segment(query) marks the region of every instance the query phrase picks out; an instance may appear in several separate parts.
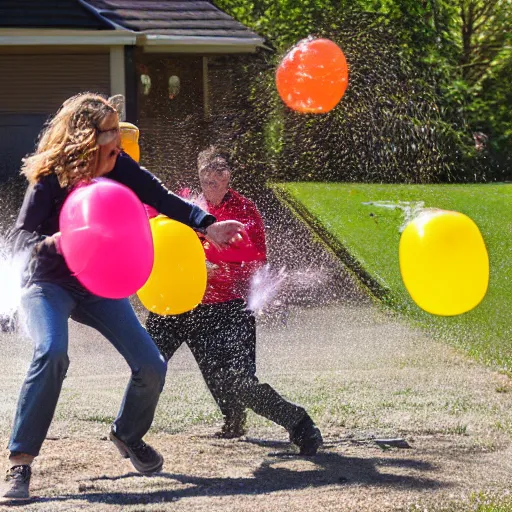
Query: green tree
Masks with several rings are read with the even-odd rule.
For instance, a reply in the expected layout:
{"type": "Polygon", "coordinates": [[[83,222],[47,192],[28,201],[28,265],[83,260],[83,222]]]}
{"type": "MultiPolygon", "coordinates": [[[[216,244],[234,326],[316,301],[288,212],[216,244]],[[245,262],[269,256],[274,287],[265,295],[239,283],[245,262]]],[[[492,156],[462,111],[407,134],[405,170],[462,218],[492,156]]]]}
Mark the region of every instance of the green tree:
{"type": "Polygon", "coordinates": [[[499,65],[500,61],[509,54],[512,43],[512,2],[508,0],[459,0],[460,16],[458,27],[460,34],[460,40],[461,50],[459,63],[462,71],[462,77],[470,84],[474,84],[485,78],[493,66],[499,65]]]}
{"type": "Polygon", "coordinates": [[[252,76],[250,101],[254,108],[253,114],[263,113],[256,124],[263,134],[258,138],[267,146],[261,153],[274,170],[284,167],[293,168],[293,176],[311,175],[334,179],[346,179],[346,175],[363,178],[356,170],[367,167],[366,179],[383,180],[474,179],[475,175],[492,177],[490,157],[498,155],[497,161],[503,162],[510,149],[512,126],[508,80],[511,69],[512,3],[508,0],[215,0],[215,4],[263,36],[276,51],[266,57],[266,68],[252,76]],[[325,36],[337,41],[346,53],[351,69],[350,87],[340,107],[327,116],[299,116],[285,109],[277,98],[272,77],[280,58],[289,47],[308,35],[325,36]],[[475,147],[472,133],[478,129],[490,136],[493,152],[485,157],[475,147]],[[368,126],[373,119],[382,130],[355,134],[353,126],[368,126]],[[352,144],[346,143],[352,135],[352,144]]]}

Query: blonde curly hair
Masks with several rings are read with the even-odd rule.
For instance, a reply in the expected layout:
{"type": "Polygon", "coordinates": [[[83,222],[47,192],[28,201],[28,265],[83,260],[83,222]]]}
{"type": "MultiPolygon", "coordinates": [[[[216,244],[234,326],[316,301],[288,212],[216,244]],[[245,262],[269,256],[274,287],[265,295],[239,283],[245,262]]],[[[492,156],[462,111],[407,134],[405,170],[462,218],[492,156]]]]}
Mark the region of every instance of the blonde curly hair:
{"type": "Polygon", "coordinates": [[[94,177],[99,153],[98,137],[101,133],[100,128],[103,121],[109,116],[117,113],[115,103],[100,95],[91,93],[82,93],[72,97],[65,101],[54,117],[50,120],[41,133],[36,151],[23,160],[22,172],[31,184],[37,183],[43,176],[53,173],[57,175],[61,187],[72,186],[82,180],[88,180],[94,177]]]}

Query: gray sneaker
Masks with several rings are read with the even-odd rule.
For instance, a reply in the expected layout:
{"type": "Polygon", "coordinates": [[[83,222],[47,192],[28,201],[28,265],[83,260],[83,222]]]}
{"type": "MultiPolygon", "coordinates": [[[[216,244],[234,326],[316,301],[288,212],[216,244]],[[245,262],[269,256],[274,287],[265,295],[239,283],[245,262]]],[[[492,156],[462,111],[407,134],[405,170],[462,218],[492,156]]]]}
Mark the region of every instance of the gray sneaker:
{"type": "Polygon", "coordinates": [[[142,440],[129,444],[126,443],[119,439],[113,431],[110,431],[110,439],[115,445],[123,458],[129,458],[135,469],[141,473],[148,475],[158,472],[162,469],[164,460],[162,455],[142,440]]]}
{"type": "Polygon", "coordinates": [[[31,467],[28,465],[18,465],[12,467],[8,470],[6,475],[7,489],[3,495],[4,498],[10,500],[26,500],[30,499],[29,489],[31,474],[31,467]]]}

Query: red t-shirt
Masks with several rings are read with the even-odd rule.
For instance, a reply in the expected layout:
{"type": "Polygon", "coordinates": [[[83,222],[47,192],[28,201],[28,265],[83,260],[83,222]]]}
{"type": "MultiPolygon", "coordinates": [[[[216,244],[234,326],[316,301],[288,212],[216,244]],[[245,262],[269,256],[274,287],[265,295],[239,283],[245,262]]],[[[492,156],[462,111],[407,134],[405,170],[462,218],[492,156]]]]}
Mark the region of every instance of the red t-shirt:
{"type": "Polygon", "coordinates": [[[209,270],[206,292],[202,303],[216,303],[241,298],[247,301],[249,290],[250,280],[255,271],[266,262],[266,249],[263,219],[253,202],[230,188],[219,205],[213,205],[202,198],[207,206],[207,211],[216,217],[217,221],[230,220],[235,220],[244,224],[247,234],[242,241],[235,245],[222,250],[218,249],[205,239],[202,239],[207,261],[216,266],[209,270]]]}

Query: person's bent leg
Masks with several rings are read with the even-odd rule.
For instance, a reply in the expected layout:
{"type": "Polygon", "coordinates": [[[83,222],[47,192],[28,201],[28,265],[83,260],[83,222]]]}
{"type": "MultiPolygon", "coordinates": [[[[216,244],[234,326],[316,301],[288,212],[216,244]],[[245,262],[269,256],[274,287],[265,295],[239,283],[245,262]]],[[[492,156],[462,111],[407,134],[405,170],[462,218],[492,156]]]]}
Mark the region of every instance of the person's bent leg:
{"type": "Polygon", "coordinates": [[[181,323],[179,318],[183,315],[169,316],[163,316],[150,312],[147,318],[145,326],[148,333],[164,358],[168,363],[183,342],[182,333],[180,327],[181,323]]]}
{"type": "Polygon", "coordinates": [[[219,363],[211,372],[209,377],[218,391],[219,395],[225,397],[228,403],[238,403],[240,407],[250,408],[256,413],[284,427],[290,434],[290,439],[299,446],[302,455],[313,455],[322,443],[320,432],[303,407],[290,402],[283,397],[268,384],[261,384],[256,376],[255,354],[256,338],[256,327],[254,315],[251,311],[239,309],[231,312],[232,333],[222,343],[218,343],[215,348],[216,358],[219,363]]]}
{"type": "Polygon", "coordinates": [[[218,405],[225,419],[224,424],[220,432],[216,434],[218,437],[229,438],[239,437],[245,434],[245,426],[246,414],[243,406],[238,407],[237,404],[229,403],[219,394],[214,381],[209,380],[209,370],[211,366],[215,366],[215,356],[209,349],[209,336],[225,339],[222,333],[226,328],[232,328],[219,317],[214,328],[208,314],[212,307],[202,305],[189,312],[177,315],[161,316],[150,312],[146,321],[146,329],[162,354],[168,362],[183,342],[187,343],[202,373],[204,379],[214,399],[218,405]]]}
{"type": "Polygon", "coordinates": [[[80,305],[77,311],[73,315],[73,319],[91,326],[103,334],[114,346],[124,358],[132,371],[132,375],[126,391],[120,411],[115,423],[115,430],[123,440],[129,443],[139,440],[146,434],[151,425],[160,394],[164,385],[167,366],[165,361],[151,338],[139,321],[128,299],[115,300],[92,297],[80,305]]]}
{"type": "Polygon", "coordinates": [[[69,363],[67,352],[68,344],[68,319],[72,310],[75,306],[75,301],[68,291],[52,282],[33,285],[23,292],[21,308],[23,325],[34,344],[33,358],[21,390],[9,444],[11,468],[7,476],[9,486],[3,497],[10,499],[25,499],[29,497],[30,465],[33,459],[38,455],[51,423],[69,363]]]}
{"type": "Polygon", "coordinates": [[[234,379],[227,377],[221,378],[226,389],[225,393],[234,392],[241,404],[258,414],[284,427],[290,435],[290,440],[299,447],[301,455],[315,455],[318,449],[322,445],[323,441],[320,431],[304,408],[288,401],[268,384],[259,382],[257,377],[243,376],[238,376],[234,379]]]}
{"type": "Polygon", "coordinates": [[[206,384],[210,392],[221,412],[224,418],[224,422],[220,430],[214,435],[219,438],[230,439],[244,436],[247,432],[247,421],[246,406],[242,404],[235,393],[227,392],[210,367],[208,357],[203,357],[199,359],[194,352],[194,350],[191,350],[195,357],[206,384]]]}
{"type": "Polygon", "coordinates": [[[75,304],[73,297],[63,287],[50,283],[34,284],[24,292],[22,299],[22,321],[34,345],[33,358],[21,390],[8,449],[15,453],[37,456],[50,426],[69,363],[68,352],[68,319],[75,304]]]}
{"type": "Polygon", "coordinates": [[[197,362],[208,388],[224,417],[224,423],[216,436],[222,438],[236,438],[245,435],[247,431],[246,422],[247,417],[245,407],[233,393],[227,393],[216,375],[230,365],[239,368],[244,368],[244,372],[255,374],[255,337],[250,334],[244,326],[247,311],[244,302],[240,300],[200,306],[193,311],[196,327],[194,336],[189,338],[187,343],[197,362]]]}
{"type": "Polygon", "coordinates": [[[164,385],[167,366],[163,357],[147,332],[139,321],[128,299],[112,300],[92,296],[81,304],[73,316],[75,320],[93,327],[103,334],[114,346],[126,360],[131,370],[132,375],[126,390],[120,410],[112,429],[111,438],[123,456],[129,457],[136,469],[143,473],[152,473],[161,469],[163,462],[161,455],[143,442],[142,439],[151,426],[159,397],[164,385]]]}

